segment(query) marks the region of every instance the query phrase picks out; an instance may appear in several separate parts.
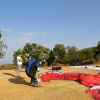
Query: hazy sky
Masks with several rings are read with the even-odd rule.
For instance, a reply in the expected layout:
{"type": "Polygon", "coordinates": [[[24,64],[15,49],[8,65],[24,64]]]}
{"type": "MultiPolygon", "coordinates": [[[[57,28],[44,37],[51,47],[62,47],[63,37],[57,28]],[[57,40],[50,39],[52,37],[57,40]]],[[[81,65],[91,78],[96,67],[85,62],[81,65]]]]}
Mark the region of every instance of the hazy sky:
{"type": "Polygon", "coordinates": [[[0,59],[0,64],[12,64],[13,62],[13,57],[14,51],[16,51],[21,48],[22,50],[26,43],[36,43],[45,47],[52,49],[54,48],[56,44],[64,44],[64,46],[74,46],[78,48],[79,49],[81,49],[89,47],[97,46],[98,42],[99,40],[100,42],[100,0],[0,0],[0,28],[2,32],[2,37],[0,41],[3,41],[3,43],[8,45],[8,49],[4,49],[2,50],[6,52],[4,59],[0,59]]]}

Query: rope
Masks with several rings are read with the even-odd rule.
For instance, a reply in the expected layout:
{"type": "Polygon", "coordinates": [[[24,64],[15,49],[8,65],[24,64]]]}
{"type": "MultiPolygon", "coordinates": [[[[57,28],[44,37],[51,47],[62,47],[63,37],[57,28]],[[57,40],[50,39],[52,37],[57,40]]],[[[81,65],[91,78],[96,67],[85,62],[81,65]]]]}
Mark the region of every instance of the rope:
{"type": "Polygon", "coordinates": [[[47,86],[42,83],[44,82],[40,81],[41,85],[44,87],[57,87],[60,86],[58,87],[63,86],[67,83],[61,83],[60,81],[57,83],[52,84],[47,86]]]}

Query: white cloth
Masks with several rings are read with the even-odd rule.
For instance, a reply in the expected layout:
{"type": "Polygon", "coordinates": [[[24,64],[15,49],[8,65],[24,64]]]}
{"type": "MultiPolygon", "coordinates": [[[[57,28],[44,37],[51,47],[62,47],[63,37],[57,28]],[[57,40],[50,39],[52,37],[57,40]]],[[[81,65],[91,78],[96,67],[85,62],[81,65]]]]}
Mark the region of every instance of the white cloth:
{"type": "Polygon", "coordinates": [[[100,70],[100,67],[92,66],[69,66],[69,68],[85,68],[89,69],[100,70]]]}
{"type": "Polygon", "coordinates": [[[38,77],[37,80],[39,83],[41,81],[38,77]]]}
{"type": "Polygon", "coordinates": [[[37,71],[41,70],[39,69],[41,68],[37,68],[37,71]]]}
{"type": "Polygon", "coordinates": [[[94,86],[91,88],[89,89],[91,90],[96,89],[100,89],[100,85],[96,86],[94,86]]]}
{"type": "Polygon", "coordinates": [[[17,56],[17,65],[23,64],[22,63],[22,61],[19,61],[23,59],[19,56],[17,56]]]}

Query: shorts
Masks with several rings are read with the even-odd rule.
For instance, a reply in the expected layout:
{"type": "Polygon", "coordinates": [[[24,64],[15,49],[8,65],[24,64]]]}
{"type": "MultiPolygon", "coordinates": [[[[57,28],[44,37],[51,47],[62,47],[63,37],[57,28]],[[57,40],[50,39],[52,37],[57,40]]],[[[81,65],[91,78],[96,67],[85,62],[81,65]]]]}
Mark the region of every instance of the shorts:
{"type": "Polygon", "coordinates": [[[18,66],[17,72],[18,71],[19,72],[21,68],[22,65],[21,64],[16,66],[18,66]]]}

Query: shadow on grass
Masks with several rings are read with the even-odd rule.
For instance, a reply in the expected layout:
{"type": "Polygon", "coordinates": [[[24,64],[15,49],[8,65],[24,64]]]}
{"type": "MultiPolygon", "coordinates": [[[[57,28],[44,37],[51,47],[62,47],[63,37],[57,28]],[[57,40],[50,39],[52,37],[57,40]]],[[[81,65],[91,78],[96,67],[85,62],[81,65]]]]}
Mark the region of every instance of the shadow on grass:
{"type": "Polygon", "coordinates": [[[31,85],[25,81],[23,77],[17,78],[19,77],[14,77],[16,78],[10,78],[9,80],[11,83],[18,84],[31,85]]]}
{"type": "Polygon", "coordinates": [[[14,84],[19,84],[20,85],[21,84],[29,86],[32,86],[33,88],[33,85],[27,82],[26,82],[24,77],[16,78],[17,77],[13,78],[10,78],[9,81],[14,84]]]}
{"type": "Polygon", "coordinates": [[[9,80],[11,83],[18,84],[22,84],[30,86],[33,86],[27,82],[26,82],[24,77],[17,77],[14,75],[10,73],[7,73],[3,72],[3,74],[8,75],[14,77],[9,79],[9,80]]]}
{"type": "Polygon", "coordinates": [[[14,77],[16,76],[10,73],[7,73],[3,72],[3,74],[8,75],[14,77]]]}

